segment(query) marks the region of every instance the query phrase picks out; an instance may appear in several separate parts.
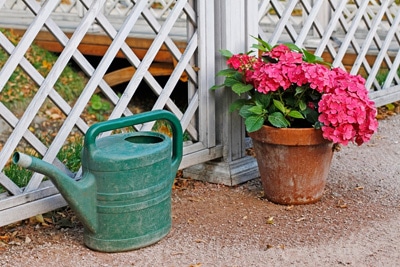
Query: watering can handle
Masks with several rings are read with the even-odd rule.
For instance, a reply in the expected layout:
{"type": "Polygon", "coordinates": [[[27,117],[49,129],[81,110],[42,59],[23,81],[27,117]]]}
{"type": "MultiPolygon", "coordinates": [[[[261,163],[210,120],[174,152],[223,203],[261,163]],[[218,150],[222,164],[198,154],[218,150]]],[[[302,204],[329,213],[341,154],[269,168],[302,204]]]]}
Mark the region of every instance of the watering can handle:
{"type": "Polygon", "coordinates": [[[89,150],[93,150],[93,149],[96,144],[96,138],[100,133],[114,130],[126,127],[144,123],[157,120],[164,119],[170,122],[173,134],[172,143],[173,152],[172,153],[172,169],[178,169],[182,157],[183,149],[183,137],[182,130],[180,122],[176,116],[172,113],[168,111],[164,110],[152,110],[154,111],[144,112],[136,115],[114,119],[94,124],[87,130],[85,137],[85,145],[89,150]]]}

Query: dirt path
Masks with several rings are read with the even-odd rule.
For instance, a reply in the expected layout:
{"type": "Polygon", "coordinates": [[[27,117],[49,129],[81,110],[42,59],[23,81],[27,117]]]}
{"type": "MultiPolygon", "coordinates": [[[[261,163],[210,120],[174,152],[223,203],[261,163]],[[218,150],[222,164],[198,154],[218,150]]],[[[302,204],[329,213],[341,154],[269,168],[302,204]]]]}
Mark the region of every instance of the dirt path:
{"type": "Polygon", "coordinates": [[[47,223],[31,222],[26,221],[0,229],[0,266],[46,266],[51,264],[61,266],[397,266],[400,259],[400,130],[400,116],[394,116],[380,122],[379,131],[370,143],[361,147],[348,146],[336,153],[323,199],[318,204],[290,207],[273,204],[261,198],[261,182],[257,179],[236,187],[228,187],[183,179],[179,180],[172,196],[173,212],[173,225],[170,234],[156,244],[139,250],[113,254],[94,252],[83,245],[81,225],[75,221],[74,215],[65,210],[53,215],[55,222],[48,219],[47,223]]]}

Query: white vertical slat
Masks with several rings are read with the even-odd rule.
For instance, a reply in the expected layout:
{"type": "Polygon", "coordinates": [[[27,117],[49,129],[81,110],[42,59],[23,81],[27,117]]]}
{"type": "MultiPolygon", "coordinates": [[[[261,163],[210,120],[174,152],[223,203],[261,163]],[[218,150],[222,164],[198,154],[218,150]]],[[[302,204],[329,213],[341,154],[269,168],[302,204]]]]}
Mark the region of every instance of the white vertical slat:
{"type": "MultiPolygon", "coordinates": [[[[192,95],[188,105],[181,119],[182,130],[183,129],[187,129],[189,126],[196,112],[200,112],[203,110],[199,110],[199,101],[200,103],[199,97],[199,93],[198,91],[192,95]]],[[[204,127],[205,128],[201,127],[200,126],[199,131],[201,131],[201,134],[206,134],[210,133],[210,134],[214,132],[214,128],[208,129],[204,127]]],[[[204,141],[200,138],[199,137],[199,133],[196,131],[193,138],[193,141],[204,141]]],[[[206,147],[212,147],[212,145],[210,145],[206,147]]],[[[208,115],[213,115],[213,113],[212,113],[208,115]]],[[[202,126],[201,122],[199,125],[202,126]]],[[[203,105],[203,109],[205,109],[203,105]]]]}
{"type": "MultiPolygon", "coordinates": [[[[198,138],[209,147],[212,147],[216,145],[215,117],[215,100],[212,96],[214,95],[209,90],[215,83],[215,68],[216,64],[215,57],[215,19],[214,15],[215,7],[213,1],[197,1],[197,11],[199,14],[198,24],[199,38],[198,63],[201,67],[199,71],[199,77],[198,92],[196,96],[192,97],[190,104],[193,103],[201,106],[198,111],[199,117],[199,130],[200,138],[198,138]],[[196,102],[197,95],[199,100],[196,102]]],[[[185,122],[184,117],[181,121],[185,122]]]]}
{"type": "MultiPolygon", "coordinates": [[[[220,28],[218,28],[219,32],[216,32],[216,38],[218,45],[216,48],[216,54],[221,49],[227,49],[234,53],[238,53],[249,50],[246,43],[247,38],[245,28],[245,24],[241,22],[245,21],[245,5],[244,1],[237,0],[231,1],[226,0],[220,1],[221,9],[216,11],[220,16],[220,28]]],[[[223,135],[219,137],[224,146],[224,161],[229,162],[242,157],[244,132],[245,130],[241,118],[236,114],[228,114],[228,107],[232,101],[237,97],[228,91],[221,90],[215,92],[216,98],[219,103],[216,108],[217,120],[216,131],[223,135]]],[[[225,59],[220,56],[222,55],[217,55],[218,70],[226,68],[225,59]]]]}
{"type": "MultiPolygon", "coordinates": [[[[226,0],[217,2],[215,11],[218,15],[215,19],[217,27],[215,32],[216,54],[216,64],[217,68],[215,71],[226,68],[226,61],[219,53],[219,49],[227,49],[234,53],[239,53],[250,50],[251,46],[255,42],[250,35],[257,36],[258,22],[257,11],[258,1],[243,1],[237,0],[233,1],[226,0]]],[[[224,161],[230,162],[243,157],[245,153],[245,144],[244,140],[245,134],[245,129],[242,120],[238,114],[229,112],[228,107],[237,96],[233,94],[228,90],[219,90],[215,91],[216,104],[216,131],[219,135],[217,137],[224,146],[224,161]]],[[[223,80],[219,77],[215,80],[215,84],[221,84],[223,80]]]]}

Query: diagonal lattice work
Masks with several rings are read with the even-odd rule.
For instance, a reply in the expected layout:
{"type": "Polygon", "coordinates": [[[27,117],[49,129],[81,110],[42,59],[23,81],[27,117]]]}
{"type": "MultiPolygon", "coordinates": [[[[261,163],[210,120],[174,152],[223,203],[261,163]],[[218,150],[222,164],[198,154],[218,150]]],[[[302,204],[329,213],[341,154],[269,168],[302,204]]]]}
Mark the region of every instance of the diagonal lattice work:
{"type": "Polygon", "coordinates": [[[260,36],[273,44],[280,42],[295,42],[298,46],[313,49],[317,55],[321,55],[332,62],[334,66],[340,66],[349,70],[354,74],[360,74],[367,79],[367,87],[371,92],[372,97],[379,106],[396,100],[400,97],[399,86],[399,53],[400,44],[399,33],[400,7],[397,1],[363,1],[325,0],[284,1],[270,0],[268,1],[260,1],[259,20],[259,28],[260,36]],[[270,25],[276,23],[275,28],[270,25]]]}
{"type": "MultiPolygon", "coordinates": [[[[7,134],[6,138],[0,139],[0,170],[10,165],[10,158],[15,150],[28,152],[56,165],[72,178],[79,178],[80,172],[75,173],[69,170],[57,157],[64,145],[84,134],[90,125],[96,121],[121,117],[148,110],[167,109],[174,113],[179,119],[188,139],[184,149],[185,156],[181,166],[193,164],[206,160],[209,154],[208,146],[216,146],[208,138],[214,129],[207,129],[212,123],[212,118],[204,111],[199,110],[200,105],[208,106],[208,90],[199,91],[200,83],[199,75],[205,72],[196,67],[206,58],[199,46],[199,32],[205,31],[205,26],[201,26],[206,20],[198,21],[198,15],[205,14],[206,4],[188,0],[164,1],[130,0],[132,1],[90,0],[75,1],[71,0],[53,1],[19,0],[0,1],[0,13],[5,15],[0,18],[15,18],[16,14],[25,18],[19,23],[11,23],[5,19],[1,19],[0,48],[7,59],[0,67],[0,118],[2,135],[7,134]],[[49,35],[61,49],[51,66],[46,60],[36,58],[32,51],[40,49],[34,44],[41,33],[49,35]],[[82,44],[89,34],[92,39],[107,38],[107,47],[98,63],[86,56],[82,48],[82,44]],[[108,71],[122,64],[126,69],[129,65],[129,76],[125,78],[123,85],[116,88],[106,79],[108,71]],[[104,117],[93,120],[89,113],[93,105],[93,95],[101,95],[110,112],[104,117]],[[67,75],[72,67],[82,78],[82,89],[72,97],[66,95],[68,85],[75,82],[67,75]],[[163,79],[155,77],[152,70],[161,64],[167,64],[163,58],[167,53],[173,67],[163,79]],[[17,74],[18,90],[30,97],[23,97],[23,107],[13,104],[14,90],[13,83],[17,74]],[[141,50],[136,54],[136,47],[131,45],[132,40],[145,40],[146,46],[145,53],[141,50]],[[43,117],[52,119],[55,125],[50,125],[43,121],[43,117]],[[203,157],[196,159],[187,155],[199,153],[203,157]],[[146,107],[136,107],[144,101],[148,101],[146,107]],[[20,36],[13,34],[19,29],[24,29],[20,36]],[[71,24],[60,20],[59,14],[71,24]],[[57,130],[48,132],[49,125],[57,130]],[[144,100],[140,98],[151,98],[151,100],[144,100]],[[205,132],[199,132],[200,126],[205,132]]],[[[4,214],[2,224],[16,220],[16,216],[25,216],[6,210],[12,207],[47,198],[47,205],[28,211],[29,205],[21,210],[30,213],[41,212],[65,205],[52,185],[40,174],[34,172],[26,185],[20,186],[2,171],[0,175],[0,211],[4,214]]],[[[136,130],[154,130],[154,123],[136,126],[136,130]]],[[[211,158],[219,157],[219,153],[211,153],[211,158]]]]}

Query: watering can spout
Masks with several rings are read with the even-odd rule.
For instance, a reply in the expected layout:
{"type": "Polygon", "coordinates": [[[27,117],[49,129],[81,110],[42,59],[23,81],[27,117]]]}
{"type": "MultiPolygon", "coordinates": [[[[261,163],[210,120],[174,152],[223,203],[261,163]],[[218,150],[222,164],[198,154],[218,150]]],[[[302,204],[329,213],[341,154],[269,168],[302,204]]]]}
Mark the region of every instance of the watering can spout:
{"type": "Polygon", "coordinates": [[[51,164],[37,158],[16,151],[13,156],[13,162],[22,167],[45,175],[50,178],[53,183],[67,202],[76,213],[77,216],[87,229],[94,233],[96,232],[97,226],[96,201],[96,185],[94,176],[90,173],[85,173],[80,181],[76,181],[51,164]]]}

